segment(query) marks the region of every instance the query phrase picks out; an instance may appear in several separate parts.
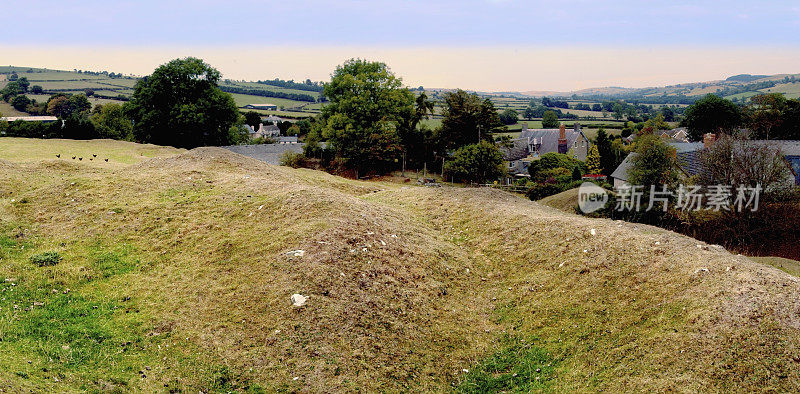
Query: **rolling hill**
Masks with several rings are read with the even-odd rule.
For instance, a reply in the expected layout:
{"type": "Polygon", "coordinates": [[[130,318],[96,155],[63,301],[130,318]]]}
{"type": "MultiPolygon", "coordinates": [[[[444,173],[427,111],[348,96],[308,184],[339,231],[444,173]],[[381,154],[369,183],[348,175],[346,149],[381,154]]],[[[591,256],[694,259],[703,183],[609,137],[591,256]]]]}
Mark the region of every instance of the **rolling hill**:
{"type": "Polygon", "coordinates": [[[527,91],[522,94],[535,97],[550,96],[570,97],[574,95],[581,97],[589,97],[613,99],[628,99],[634,97],[647,103],[647,98],[656,98],[662,96],[677,96],[700,97],[709,93],[715,93],[720,94],[729,99],[734,98],[748,97],[763,93],[782,93],[789,98],[800,98],[800,74],[754,75],[742,74],[729,77],[724,80],[686,83],[662,87],[633,88],[615,87],[589,88],[573,91],[527,91]]]}
{"type": "Polygon", "coordinates": [[[800,391],[800,284],[795,276],[692,239],[649,226],[580,217],[497,191],[453,188],[431,188],[349,180],[314,171],[271,166],[214,147],[183,151],[111,141],[71,141],[0,138],[0,391],[181,391],[226,392],[300,391],[309,392],[378,391],[699,391],[800,391]],[[89,152],[112,160],[74,161],[70,156],[89,152]],[[309,297],[303,306],[292,306],[293,293],[309,297]]]}

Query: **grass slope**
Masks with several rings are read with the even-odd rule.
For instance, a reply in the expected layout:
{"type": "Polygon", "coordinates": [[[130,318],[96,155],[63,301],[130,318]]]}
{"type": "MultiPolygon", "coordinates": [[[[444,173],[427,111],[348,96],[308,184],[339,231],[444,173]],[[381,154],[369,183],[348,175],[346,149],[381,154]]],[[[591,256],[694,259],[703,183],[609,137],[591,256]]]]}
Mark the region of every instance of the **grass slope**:
{"type": "MultiPolygon", "coordinates": [[[[206,148],[112,167],[52,158],[35,160],[5,153],[21,140],[0,139],[0,338],[0,389],[11,391],[74,391],[93,390],[218,392],[231,391],[449,391],[470,392],[528,390],[567,391],[696,390],[721,391],[767,389],[792,392],[800,389],[797,280],[783,272],[654,227],[578,217],[498,191],[448,188],[433,189],[347,180],[318,172],[271,166],[218,149],[206,148]],[[45,252],[57,252],[62,260],[53,266],[37,266],[31,259],[45,252]],[[289,298],[294,292],[310,296],[303,308],[292,307],[289,298]],[[298,249],[306,251],[302,257],[286,253],[298,249]]],[[[102,142],[101,155],[129,149],[128,157],[139,157],[135,144],[102,142]]]]}

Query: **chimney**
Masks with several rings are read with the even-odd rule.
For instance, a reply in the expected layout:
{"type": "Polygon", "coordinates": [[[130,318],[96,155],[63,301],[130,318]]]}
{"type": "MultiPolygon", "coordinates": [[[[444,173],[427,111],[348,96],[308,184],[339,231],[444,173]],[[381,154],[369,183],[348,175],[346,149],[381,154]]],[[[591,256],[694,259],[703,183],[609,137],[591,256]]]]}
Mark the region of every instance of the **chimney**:
{"type": "Polygon", "coordinates": [[[581,127],[579,123],[577,121],[574,125],[574,130],[575,132],[579,132],[581,131],[581,127]]]}
{"type": "Polygon", "coordinates": [[[565,154],[568,152],[568,146],[566,136],[566,131],[565,127],[562,123],[560,126],[559,132],[558,149],[558,153],[565,154]]]}
{"type": "Polygon", "coordinates": [[[703,145],[705,149],[709,148],[713,145],[717,138],[716,139],[716,134],[710,133],[705,133],[703,137],[703,145]]]}

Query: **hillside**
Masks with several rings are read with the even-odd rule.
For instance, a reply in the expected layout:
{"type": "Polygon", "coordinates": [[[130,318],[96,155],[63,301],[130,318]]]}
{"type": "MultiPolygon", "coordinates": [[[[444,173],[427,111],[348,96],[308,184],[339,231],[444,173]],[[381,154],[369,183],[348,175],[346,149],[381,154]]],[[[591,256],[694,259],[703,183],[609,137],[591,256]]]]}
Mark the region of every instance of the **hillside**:
{"type": "MultiPolygon", "coordinates": [[[[121,103],[129,99],[133,93],[135,84],[140,78],[136,76],[105,72],[95,72],[79,70],[57,70],[27,67],[9,66],[0,66],[0,76],[0,90],[7,84],[7,74],[16,73],[19,78],[26,77],[32,86],[37,85],[44,89],[42,94],[27,93],[26,96],[39,102],[45,102],[52,94],[63,93],[70,94],[83,93],[90,89],[93,93],[89,98],[92,104],[103,104],[111,102],[121,103]]],[[[238,107],[243,108],[248,104],[270,103],[279,106],[278,111],[256,111],[265,114],[273,114],[296,118],[309,117],[319,112],[319,104],[315,102],[319,95],[317,91],[302,90],[273,85],[277,81],[264,81],[264,83],[233,81],[226,79],[220,82],[220,88],[232,94],[238,107]]],[[[25,115],[14,110],[10,105],[0,102],[0,113],[7,116],[20,116],[25,115]]]]}
{"type": "Polygon", "coordinates": [[[499,390],[608,391],[707,391],[800,390],[800,285],[797,279],[779,270],[654,227],[575,216],[498,191],[451,188],[428,188],[347,180],[316,171],[271,166],[214,147],[185,152],[164,150],[146,159],[134,144],[101,140],[82,147],[65,142],[1,138],[0,143],[0,331],[0,390],[15,391],[276,391],[338,392],[347,391],[495,391],[499,390]],[[128,157],[127,162],[87,162],[62,158],[87,148],[102,157],[128,157]],[[62,257],[55,265],[35,266],[31,258],[51,250],[62,257]],[[293,307],[290,298],[295,292],[309,297],[303,307],[293,307]],[[62,159],[44,158],[46,152],[61,152],[62,159]],[[39,152],[33,160],[19,153],[25,150],[39,152]]]}
{"type": "Polygon", "coordinates": [[[700,97],[710,93],[719,94],[729,99],[736,98],[746,98],[757,94],[770,93],[782,93],[788,98],[800,98],[800,74],[755,75],[745,74],[740,74],[722,80],[698,82],[691,82],[668,86],[639,88],[609,87],[588,88],[572,91],[555,92],[549,91],[527,91],[522,94],[535,97],[548,96],[570,97],[572,96],[614,99],[634,99],[644,102],[664,96],[669,97],[679,96],[700,97]]]}

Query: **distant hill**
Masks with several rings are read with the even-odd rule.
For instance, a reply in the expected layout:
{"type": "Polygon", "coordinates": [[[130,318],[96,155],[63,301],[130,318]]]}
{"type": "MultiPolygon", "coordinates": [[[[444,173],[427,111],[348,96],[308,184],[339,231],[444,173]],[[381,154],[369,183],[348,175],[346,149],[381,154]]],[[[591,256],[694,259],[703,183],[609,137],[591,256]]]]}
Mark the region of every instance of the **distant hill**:
{"type": "Polygon", "coordinates": [[[738,75],[732,76],[727,78],[726,81],[731,82],[751,82],[760,79],[769,77],[766,75],[756,75],[744,74],[740,74],[738,75]]]}
{"type": "Polygon", "coordinates": [[[661,87],[632,88],[618,87],[602,87],[560,92],[556,91],[526,91],[521,94],[534,97],[550,96],[555,97],[570,97],[574,95],[585,98],[636,100],[646,102],[664,100],[664,98],[685,98],[686,103],[710,93],[718,94],[729,99],[744,99],[758,94],[769,93],[782,93],[788,98],[800,98],[800,74],[755,75],[747,74],[740,74],[729,77],[724,80],[685,83],[661,87]]]}

